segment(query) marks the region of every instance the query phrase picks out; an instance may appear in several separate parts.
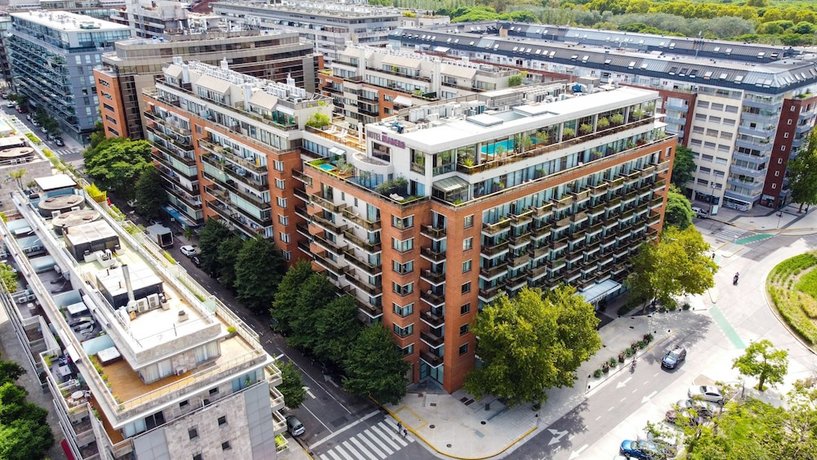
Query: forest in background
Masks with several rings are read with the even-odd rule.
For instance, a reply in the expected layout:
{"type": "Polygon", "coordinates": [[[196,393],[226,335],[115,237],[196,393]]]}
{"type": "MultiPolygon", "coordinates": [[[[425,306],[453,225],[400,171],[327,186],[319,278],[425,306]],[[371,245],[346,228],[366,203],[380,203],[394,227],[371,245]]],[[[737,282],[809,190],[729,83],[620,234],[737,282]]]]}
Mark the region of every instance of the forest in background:
{"type": "Polygon", "coordinates": [[[388,0],[369,0],[373,4],[422,9],[451,17],[453,22],[468,22],[490,20],[506,20],[649,33],[662,35],[696,37],[793,46],[817,44],[817,2],[752,0],[739,1],[637,0],[388,0]]]}

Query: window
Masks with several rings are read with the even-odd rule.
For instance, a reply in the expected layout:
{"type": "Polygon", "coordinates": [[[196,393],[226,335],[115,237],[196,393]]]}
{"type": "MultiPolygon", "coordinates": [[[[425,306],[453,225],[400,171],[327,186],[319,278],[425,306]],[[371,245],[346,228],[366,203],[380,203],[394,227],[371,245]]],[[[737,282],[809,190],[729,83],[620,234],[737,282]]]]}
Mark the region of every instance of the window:
{"type": "Polygon", "coordinates": [[[401,274],[405,274],[413,272],[413,260],[405,263],[401,263],[393,259],[393,271],[401,274]]]}
{"type": "Polygon", "coordinates": [[[218,418],[218,425],[221,426],[226,425],[227,423],[227,421],[226,416],[222,416],[218,418]]]}
{"type": "Polygon", "coordinates": [[[228,441],[226,441],[221,444],[222,450],[229,450],[231,449],[230,442],[228,441]]]}
{"type": "Polygon", "coordinates": [[[771,186],[772,189],[776,189],[776,185],[778,184],[772,183],[771,186]]]}
{"type": "Polygon", "coordinates": [[[285,181],[282,179],[277,178],[276,177],[275,182],[277,188],[282,190],[285,189],[285,181]]]}
{"type": "Polygon", "coordinates": [[[775,177],[779,177],[780,173],[780,171],[775,171],[775,177]]]}
{"type": "Polygon", "coordinates": [[[276,199],[278,206],[282,208],[286,208],[287,206],[287,202],[286,198],[280,197],[276,197],[276,199]]]}
{"type": "Polygon", "coordinates": [[[792,125],[793,120],[792,119],[788,119],[787,121],[787,125],[790,125],[788,126],[792,125]]]}
{"type": "Polygon", "coordinates": [[[465,251],[472,249],[473,245],[473,237],[468,237],[470,238],[465,238],[463,241],[463,250],[467,250],[465,251]]]}
{"type": "Polygon", "coordinates": [[[196,439],[198,436],[197,427],[192,427],[188,429],[188,431],[189,439],[192,440],[196,439]]]}
{"type": "Polygon", "coordinates": [[[461,287],[461,293],[466,294],[464,293],[469,293],[471,290],[471,282],[465,282],[461,287]]]}
{"type": "Polygon", "coordinates": [[[393,227],[400,229],[405,229],[412,228],[414,220],[414,215],[403,218],[396,216],[392,216],[392,223],[393,227]]]}
{"type": "Polygon", "coordinates": [[[403,306],[393,303],[393,312],[401,317],[405,317],[413,313],[413,309],[414,303],[411,303],[407,305],[403,306]]]}
{"type": "Polygon", "coordinates": [[[789,133],[787,132],[784,133],[784,138],[787,139],[789,138],[789,133]]]}
{"type": "Polygon", "coordinates": [[[285,226],[288,225],[288,217],[287,217],[283,215],[279,215],[278,218],[280,224],[285,226]]]}
{"type": "Polygon", "coordinates": [[[393,324],[393,332],[400,337],[405,337],[409,336],[413,334],[413,324],[411,324],[405,327],[401,327],[396,324],[393,324]]]}
{"type": "Polygon", "coordinates": [[[194,459],[192,460],[203,460],[202,454],[200,453],[196,453],[198,454],[194,454],[192,458],[194,459]]]}
{"type": "Polygon", "coordinates": [[[283,161],[278,160],[274,160],[274,169],[278,171],[284,171],[284,165],[283,161]]]}
{"type": "Polygon", "coordinates": [[[469,215],[464,218],[464,228],[467,229],[473,227],[474,223],[474,215],[469,215]]]}
{"type": "Polygon", "coordinates": [[[405,285],[398,284],[393,282],[393,291],[399,295],[404,296],[411,294],[413,291],[413,282],[405,285]]]}
{"type": "Polygon", "coordinates": [[[280,240],[284,243],[288,243],[290,242],[290,238],[288,233],[279,232],[280,238],[280,240]]]}
{"type": "Polygon", "coordinates": [[[460,326],[459,331],[460,336],[462,336],[468,333],[469,331],[469,325],[467,324],[465,324],[460,326]]]}
{"type": "Polygon", "coordinates": [[[213,388],[209,390],[209,395],[212,396],[217,395],[219,393],[219,389],[217,388],[213,388]]]}
{"type": "Polygon", "coordinates": [[[781,145],[780,151],[784,152],[786,150],[786,146],[785,145],[781,145]]]}
{"type": "Polygon", "coordinates": [[[468,353],[468,345],[467,343],[462,345],[459,348],[459,354],[460,356],[465,354],[468,353]]]}
{"type": "Polygon", "coordinates": [[[472,262],[471,260],[467,260],[463,262],[462,267],[462,271],[463,273],[467,273],[471,271],[472,267],[472,262]]]}
{"type": "Polygon", "coordinates": [[[179,403],[179,408],[182,409],[183,409],[189,406],[189,401],[186,400],[179,403]]]}
{"type": "Polygon", "coordinates": [[[406,240],[400,240],[392,237],[392,248],[400,252],[405,252],[413,249],[413,237],[406,240]]]}
{"type": "Polygon", "coordinates": [[[462,305],[460,311],[461,311],[461,315],[464,315],[470,312],[471,306],[470,302],[466,304],[462,305]]]}
{"type": "Polygon", "coordinates": [[[782,164],[783,163],[783,159],[782,158],[778,158],[778,164],[782,164]]]}
{"type": "Polygon", "coordinates": [[[403,356],[405,356],[413,354],[414,350],[414,345],[412,344],[410,344],[404,348],[401,349],[401,352],[403,356]]]}

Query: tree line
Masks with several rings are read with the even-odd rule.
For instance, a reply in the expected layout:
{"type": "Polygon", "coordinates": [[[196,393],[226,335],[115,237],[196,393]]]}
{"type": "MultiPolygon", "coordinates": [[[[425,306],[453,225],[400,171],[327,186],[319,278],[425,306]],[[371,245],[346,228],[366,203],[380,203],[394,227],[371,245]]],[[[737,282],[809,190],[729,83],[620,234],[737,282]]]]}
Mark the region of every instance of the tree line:
{"type": "Polygon", "coordinates": [[[28,392],[22,387],[16,384],[17,380],[27,372],[17,363],[10,361],[0,360],[0,458],[11,460],[27,460],[44,458],[46,453],[54,441],[54,437],[47,422],[48,411],[27,400],[28,392]]]}

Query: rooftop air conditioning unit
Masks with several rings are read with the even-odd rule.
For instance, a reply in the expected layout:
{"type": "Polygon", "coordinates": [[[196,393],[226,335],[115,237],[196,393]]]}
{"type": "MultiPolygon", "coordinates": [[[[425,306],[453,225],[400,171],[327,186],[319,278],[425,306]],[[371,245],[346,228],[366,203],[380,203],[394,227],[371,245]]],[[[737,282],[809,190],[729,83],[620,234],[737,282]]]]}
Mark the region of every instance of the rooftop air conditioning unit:
{"type": "Polygon", "coordinates": [[[147,302],[149,306],[150,309],[159,308],[161,304],[158,294],[152,294],[147,297],[147,302]]]}
{"type": "Polygon", "coordinates": [[[54,218],[58,217],[61,213],[61,211],[52,211],[52,218],[54,218]]]}
{"type": "Polygon", "coordinates": [[[144,313],[150,310],[150,308],[149,304],[147,300],[143,298],[136,301],[136,302],[138,306],[138,312],[140,313],[144,313]]]}

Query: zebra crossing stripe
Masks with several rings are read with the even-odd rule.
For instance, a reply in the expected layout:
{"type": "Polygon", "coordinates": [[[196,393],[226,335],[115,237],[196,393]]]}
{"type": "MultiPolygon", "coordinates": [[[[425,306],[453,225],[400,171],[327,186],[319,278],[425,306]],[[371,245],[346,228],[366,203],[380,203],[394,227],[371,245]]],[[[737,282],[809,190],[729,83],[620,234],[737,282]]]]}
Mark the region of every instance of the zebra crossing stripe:
{"type": "MultiPolygon", "coordinates": [[[[343,448],[349,451],[354,459],[348,459],[351,460],[355,459],[360,460],[364,458],[364,456],[359,453],[348,441],[343,444],[343,448]]],[[[340,445],[335,448],[338,449],[341,447],[340,445]]]]}
{"type": "MultiPolygon", "coordinates": [[[[335,451],[346,460],[355,460],[353,456],[348,455],[341,446],[342,445],[337,445],[336,447],[329,451],[331,452],[332,450],[335,451]]],[[[357,453],[353,452],[353,455],[357,453]]],[[[352,449],[349,450],[352,451],[352,449]]]]}
{"type": "Polygon", "coordinates": [[[397,431],[396,427],[396,423],[390,418],[386,418],[384,421],[391,431],[397,432],[397,435],[393,438],[396,439],[404,445],[414,441],[410,434],[404,437],[397,431]]]}
{"type": "Polygon", "coordinates": [[[378,435],[382,438],[389,444],[397,451],[407,444],[400,444],[397,439],[393,438],[389,432],[381,428],[379,424],[372,427],[372,432],[378,435]]]}
{"type": "Polygon", "coordinates": [[[349,439],[349,441],[354,444],[357,449],[365,454],[367,458],[373,459],[376,460],[378,457],[367,449],[357,438],[353,437],[349,439]]]}
{"type": "Polygon", "coordinates": [[[331,457],[334,460],[342,460],[337,454],[330,450],[330,451],[327,452],[327,455],[331,457]]]}
{"type": "Polygon", "coordinates": [[[389,446],[373,433],[373,430],[367,430],[362,433],[368,436],[373,441],[382,449],[386,451],[386,454],[390,455],[395,452],[389,448],[389,446]]]}
{"type": "Polygon", "coordinates": [[[365,432],[361,432],[363,433],[358,434],[356,438],[366,445],[369,449],[382,458],[385,459],[387,455],[381,449],[380,443],[376,441],[373,443],[365,436],[365,432]]]}

